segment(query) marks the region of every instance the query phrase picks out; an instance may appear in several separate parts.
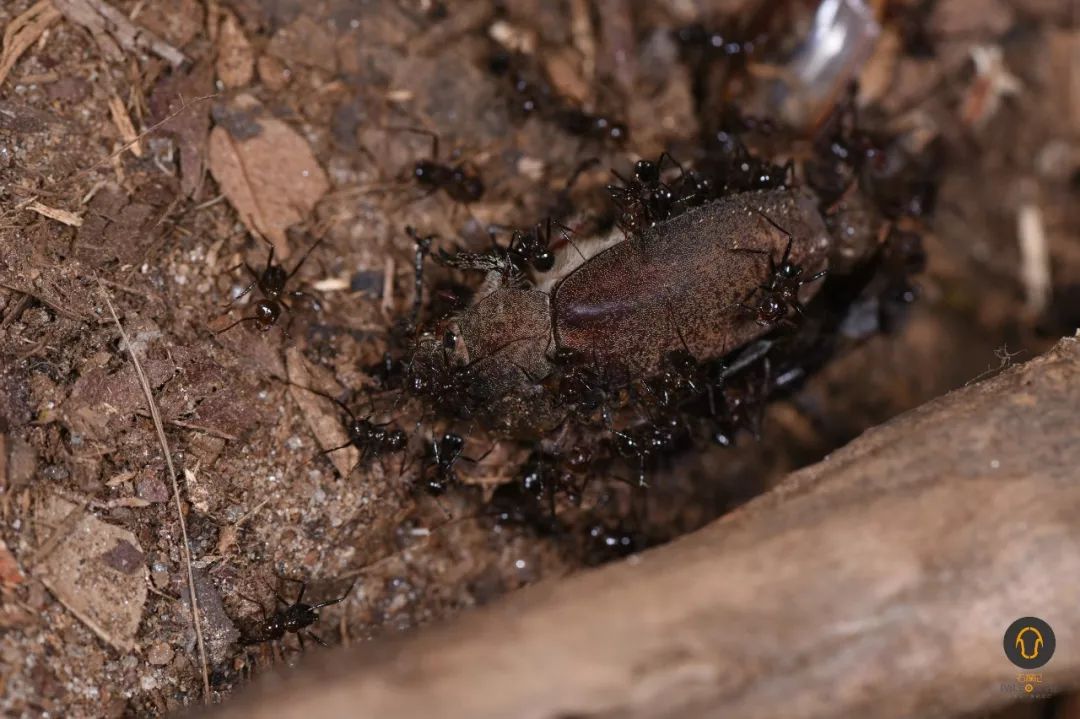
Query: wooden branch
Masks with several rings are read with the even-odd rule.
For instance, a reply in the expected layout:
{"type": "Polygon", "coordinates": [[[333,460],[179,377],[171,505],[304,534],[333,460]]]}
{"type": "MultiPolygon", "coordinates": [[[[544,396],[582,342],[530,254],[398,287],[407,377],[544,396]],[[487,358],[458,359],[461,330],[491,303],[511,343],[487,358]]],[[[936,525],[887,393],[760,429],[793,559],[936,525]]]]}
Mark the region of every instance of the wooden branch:
{"type": "Polygon", "coordinates": [[[52,3],[66,18],[88,29],[108,59],[112,61],[121,61],[124,57],[124,51],[149,50],[174,66],[180,66],[186,59],[183,53],[144,28],[138,26],[132,22],[122,13],[103,0],[52,0],[52,3]]]}
{"type": "Polygon", "coordinates": [[[1017,618],[1032,615],[1046,619],[1057,633],[1057,652],[1042,672],[1041,690],[1080,686],[1080,364],[1080,340],[1071,338],[1032,362],[946,396],[876,428],[819,464],[790,475],[779,487],[700,531],[625,562],[534,586],[445,624],[388,641],[307,657],[307,666],[286,678],[267,676],[248,692],[210,713],[215,717],[463,717],[719,717],[804,719],[841,716],[906,717],[949,716],[1002,705],[1019,698],[1001,685],[1016,685],[1019,670],[1003,655],[1003,631],[1017,618]]]}

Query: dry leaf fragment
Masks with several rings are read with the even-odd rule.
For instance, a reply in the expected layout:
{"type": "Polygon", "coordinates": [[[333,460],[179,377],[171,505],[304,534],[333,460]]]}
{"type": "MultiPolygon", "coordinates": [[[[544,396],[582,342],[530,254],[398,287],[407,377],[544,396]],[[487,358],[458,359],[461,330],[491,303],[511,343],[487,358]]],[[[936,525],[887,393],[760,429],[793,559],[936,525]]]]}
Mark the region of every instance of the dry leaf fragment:
{"type": "Polygon", "coordinates": [[[341,476],[346,478],[359,460],[359,452],[353,447],[348,445],[348,439],[342,426],[340,414],[329,401],[303,388],[316,386],[310,374],[307,361],[296,347],[290,347],[286,354],[288,377],[291,384],[289,388],[290,394],[299,407],[316,439],[324,451],[345,445],[341,450],[333,452],[328,456],[341,476]]]}
{"type": "Polygon", "coordinates": [[[0,586],[11,587],[18,585],[24,581],[24,576],[15,558],[11,553],[2,539],[0,539],[0,586]]]}
{"type": "Polygon", "coordinates": [[[211,132],[209,144],[209,166],[222,191],[248,228],[267,237],[273,245],[278,258],[283,259],[290,254],[285,229],[302,220],[329,189],[327,178],[304,138],[283,122],[263,114],[261,105],[254,97],[245,94],[237,97],[230,106],[215,114],[218,124],[211,132]]]}
{"type": "Polygon", "coordinates": [[[143,150],[137,134],[123,102],[117,95],[113,94],[110,98],[108,103],[111,116],[124,142],[126,148],[130,150],[137,157],[143,157],[143,150]]]}
{"type": "Polygon", "coordinates": [[[219,29],[218,55],[216,66],[218,79],[228,88],[239,88],[250,84],[254,74],[254,50],[244,34],[235,16],[231,13],[225,13],[219,29]]]}
{"type": "Polygon", "coordinates": [[[65,528],[63,521],[75,511],[73,527],[64,533],[55,547],[39,560],[34,572],[63,605],[105,641],[120,650],[129,651],[134,647],[134,640],[146,602],[148,576],[144,557],[137,538],[131,532],[104,522],[79,510],[76,504],[57,497],[47,499],[36,514],[38,545],[47,544],[54,530],[65,528]]]}
{"type": "Polygon", "coordinates": [[[209,103],[192,102],[190,98],[205,97],[213,91],[213,74],[211,64],[201,60],[189,70],[174,72],[157,84],[150,98],[150,105],[153,123],[164,123],[160,131],[172,134],[179,150],[181,175],[181,190],[186,196],[195,197],[199,195],[206,166],[207,140],[210,128],[209,103]]]}
{"type": "Polygon", "coordinates": [[[33,44],[51,24],[60,18],[60,14],[49,0],[41,0],[11,21],[5,29],[3,37],[3,48],[0,57],[0,85],[2,85],[11,69],[25,50],[33,44]]]}

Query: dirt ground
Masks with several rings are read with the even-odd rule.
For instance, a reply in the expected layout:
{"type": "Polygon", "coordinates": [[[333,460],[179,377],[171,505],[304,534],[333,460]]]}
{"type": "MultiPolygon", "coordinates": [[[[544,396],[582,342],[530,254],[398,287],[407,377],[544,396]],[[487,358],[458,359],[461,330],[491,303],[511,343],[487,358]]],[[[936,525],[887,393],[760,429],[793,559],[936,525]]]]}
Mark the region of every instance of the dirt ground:
{"type": "MultiPolygon", "coordinates": [[[[278,577],[308,580],[305,598],[323,601],[353,590],[311,629],[329,645],[420,627],[519,587],[600,561],[582,535],[554,539],[494,526],[479,516],[479,498],[512,464],[502,449],[466,476],[474,488],[433,499],[406,490],[417,469],[391,457],[350,472],[356,451],[319,456],[320,449],[345,441],[339,407],[286,383],[287,379],[336,395],[351,389],[359,408],[393,321],[413,306],[413,244],[404,226],[474,247],[487,224],[526,226],[549,210],[569,173],[587,156],[601,158],[575,189],[575,203],[597,202],[610,169],[694,143],[702,123],[688,72],[670,31],[694,21],[720,22],[752,3],[606,0],[475,2],[296,0],[9,1],[0,10],[0,290],[0,712],[7,716],[156,716],[205,699],[188,581],[196,588],[213,702],[221,700],[269,663],[303,661],[296,640],[243,646],[279,591],[291,599],[297,587],[278,577]],[[493,35],[540,58],[558,91],[588,106],[626,117],[632,139],[624,150],[574,137],[547,122],[513,118],[502,80],[487,69],[493,35]],[[251,230],[266,237],[288,269],[319,241],[288,287],[306,292],[268,333],[246,324],[213,334],[255,311],[251,295],[224,308],[250,281],[242,262],[261,270],[268,248],[251,230]],[[410,181],[412,164],[430,153],[431,139],[401,126],[438,132],[441,157],[479,167],[488,191],[466,209],[439,192],[426,197],[410,181]],[[145,395],[108,305],[115,308],[154,394],[172,454],[193,559],[189,581],[172,485],[145,395]]],[[[892,4],[877,53],[864,72],[862,99],[903,128],[920,127],[942,140],[945,160],[937,203],[924,234],[929,263],[907,322],[837,357],[796,396],[770,406],[761,441],[696,451],[653,479],[646,506],[632,512],[658,538],[695,528],[899,412],[1042,351],[1080,325],[1080,37],[1067,0],[940,0],[892,4]]],[[[489,444],[477,433],[468,444],[478,457],[489,444]]]]}

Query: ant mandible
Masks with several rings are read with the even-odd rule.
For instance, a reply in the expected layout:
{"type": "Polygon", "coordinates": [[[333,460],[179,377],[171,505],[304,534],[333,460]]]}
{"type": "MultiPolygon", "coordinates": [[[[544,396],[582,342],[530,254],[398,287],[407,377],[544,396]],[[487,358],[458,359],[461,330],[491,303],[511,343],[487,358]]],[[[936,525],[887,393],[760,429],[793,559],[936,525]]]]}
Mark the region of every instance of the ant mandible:
{"type": "Polygon", "coordinates": [[[828,273],[824,269],[808,278],[802,279],[803,267],[791,260],[791,251],[793,243],[793,236],[760,211],[754,210],[771,225],[787,237],[787,243],[779,264],[775,262],[770,252],[763,250],[747,248],[736,248],[735,251],[766,255],[769,263],[769,278],[766,284],[761,285],[750,292],[745,298],[744,302],[760,290],[761,296],[755,307],[742,306],[755,315],[755,321],[762,326],[769,326],[785,320],[792,308],[801,316],[805,314],[804,308],[799,300],[798,295],[801,287],[822,278],[828,273]]]}
{"type": "MultiPolygon", "coordinates": [[[[255,303],[253,316],[241,318],[214,334],[219,335],[244,322],[254,322],[260,331],[267,331],[276,325],[283,308],[292,311],[285,301],[285,285],[299,270],[315,247],[325,239],[321,237],[311,245],[291,271],[287,272],[283,266],[274,263],[275,247],[267,241],[269,252],[266,264],[261,274],[256,272],[245,260],[242,264],[253,277],[253,281],[225,306],[228,307],[257,287],[264,297],[255,303]]],[[[287,293],[290,297],[298,298],[308,296],[303,292],[298,290],[287,293]]]]}
{"type": "Polygon", "coordinates": [[[307,629],[319,619],[319,609],[339,603],[346,599],[356,583],[351,584],[344,594],[334,599],[314,604],[307,604],[302,602],[307,584],[302,581],[283,577],[281,578],[301,584],[297,599],[291,603],[273,589],[275,600],[285,607],[267,616],[265,607],[261,603],[247,597],[241,597],[259,606],[263,613],[263,621],[257,626],[256,635],[245,640],[244,644],[253,644],[283,639],[286,632],[296,634],[303,650],[305,635],[325,647],[326,643],[311,631],[307,629]]]}
{"type": "Polygon", "coordinates": [[[413,169],[413,176],[417,183],[429,191],[419,199],[442,190],[455,202],[467,205],[479,201],[485,192],[485,186],[478,170],[466,161],[453,166],[438,162],[439,150],[439,138],[437,134],[428,130],[417,128],[391,128],[403,131],[430,136],[432,140],[431,157],[415,162],[413,169]]]}

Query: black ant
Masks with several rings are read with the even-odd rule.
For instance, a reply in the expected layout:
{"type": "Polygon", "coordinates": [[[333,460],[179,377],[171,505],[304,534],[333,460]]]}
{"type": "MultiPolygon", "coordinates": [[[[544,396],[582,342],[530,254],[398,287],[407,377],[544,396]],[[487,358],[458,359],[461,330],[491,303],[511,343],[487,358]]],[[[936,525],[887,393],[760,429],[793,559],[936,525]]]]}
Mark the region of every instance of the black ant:
{"type": "Polygon", "coordinates": [[[387,453],[403,452],[407,447],[409,436],[401,429],[387,429],[393,422],[377,423],[371,421],[374,411],[373,404],[369,414],[363,417],[357,417],[347,405],[335,397],[310,387],[295,385],[303,389],[333,401],[348,415],[349,420],[345,425],[349,441],[339,446],[324,450],[321,454],[328,454],[353,445],[360,453],[358,465],[369,457],[378,457],[387,453]]]}
{"type": "Polygon", "coordinates": [[[610,117],[586,112],[560,97],[551,89],[550,84],[540,77],[530,77],[525,68],[527,62],[521,54],[500,50],[489,60],[489,66],[494,74],[507,77],[513,90],[517,114],[527,117],[537,114],[569,134],[589,140],[620,145],[628,140],[628,129],[625,123],[610,117]]]}
{"type": "Polygon", "coordinates": [[[682,172],[682,167],[665,151],[656,162],[648,160],[639,160],[634,167],[633,180],[628,180],[613,170],[613,174],[621,181],[622,185],[608,185],[606,190],[620,212],[619,225],[627,234],[636,234],[677,214],[682,196],[660,179],[665,157],[682,172]]]}
{"type": "Polygon", "coordinates": [[[429,190],[419,200],[441,190],[457,203],[466,205],[479,201],[482,197],[486,188],[477,168],[470,163],[464,162],[452,166],[438,162],[439,150],[439,136],[431,131],[418,128],[397,127],[390,129],[430,136],[432,140],[431,157],[415,162],[413,169],[413,177],[420,186],[429,190]]]}
{"type": "Polygon", "coordinates": [[[585,527],[586,543],[583,560],[588,566],[595,566],[626,557],[643,550],[649,543],[648,537],[641,530],[632,528],[624,521],[611,522],[597,521],[585,527]]]}
{"type": "Polygon", "coordinates": [[[747,430],[755,439],[760,440],[760,432],[765,404],[775,386],[772,382],[771,364],[767,356],[762,362],[763,370],[760,378],[751,373],[732,385],[730,382],[723,392],[723,417],[714,417],[720,423],[713,433],[713,441],[723,447],[730,447],[734,445],[736,437],[740,430],[747,430]]]}
{"type": "MultiPolygon", "coordinates": [[[[542,273],[550,271],[554,267],[556,257],[551,248],[552,219],[549,217],[538,223],[529,231],[516,230],[513,232],[510,245],[507,252],[512,262],[519,268],[530,266],[536,271],[542,273]]],[[[559,223],[555,223],[563,232],[562,238],[570,243],[568,234],[570,230],[559,223]]]]}
{"type": "Polygon", "coordinates": [[[729,33],[710,30],[700,23],[696,23],[676,29],[674,33],[675,39],[686,55],[696,55],[694,59],[708,61],[713,59],[737,57],[750,55],[755,47],[755,42],[751,40],[737,40],[729,33]]]}
{"type": "Polygon", "coordinates": [[[423,289],[423,276],[424,260],[430,252],[432,241],[438,236],[434,235],[420,236],[413,226],[406,226],[405,231],[414,242],[415,247],[414,260],[414,295],[411,319],[411,325],[414,330],[417,326],[422,305],[423,289]]]}
{"type": "Polygon", "coordinates": [[[653,458],[675,452],[688,436],[683,420],[672,414],[666,414],[655,420],[626,431],[613,431],[613,443],[616,451],[622,458],[638,458],[638,487],[647,487],[645,475],[647,463],[653,458]]]}
{"type": "Polygon", "coordinates": [[[420,486],[429,494],[436,497],[444,494],[449,487],[458,484],[459,480],[454,465],[459,459],[476,464],[484,459],[473,459],[462,455],[464,448],[465,440],[460,435],[447,432],[438,440],[433,440],[430,446],[430,459],[422,469],[420,477],[420,486]]]}
{"type": "Polygon", "coordinates": [[[255,636],[246,639],[243,643],[253,644],[283,639],[286,632],[296,634],[303,650],[305,635],[324,647],[328,645],[315,634],[307,629],[319,619],[319,609],[342,602],[351,592],[355,583],[351,585],[341,597],[311,605],[302,602],[307,585],[304,581],[282,578],[301,584],[296,600],[291,603],[274,590],[275,600],[285,607],[268,616],[264,607],[261,603],[246,597],[242,597],[259,606],[263,613],[263,620],[257,627],[255,636]]]}
{"type": "Polygon", "coordinates": [[[714,177],[718,185],[714,190],[724,196],[737,193],[762,190],[783,188],[790,184],[795,164],[790,160],[781,166],[755,156],[736,135],[727,131],[722,130],[716,133],[712,147],[705,162],[709,176],[714,177]]]}
{"type": "Polygon", "coordinates": [[[568,473],[561,469],[559,456],[539,449],[532,452],[513,481],[503,484],[496,488],[490,501],[490,506],[494,511],[495,519],[498,524],[523,526],[531,529],[540,535],[551,535],[559,533],[563,526],[556,514],[557,494],[565,494],[575,505],[579,500],[579,490],[573,484],[568,473]]]}
{"type": "Polygon", "coordinates": [[[629,134],[627,126],[622,122],[607,116],[588,113],[580,109],[566,105],[551,110],[548,114],[550,120],[568,134],[594,141],[607,141],[619,146],[626,142],[629,134]]]}
{"type": "MultiPolygon", "coordinates": [[[[255,322],[259,330],[268,331],[276,324],[281,314],[282,309],[291,310],[285,299],[285,285],[299,270],[315,247],[321,243],[324,238],[320,238],[311,245],[291,271],[287,272],[283,266],[274,263],[275,249],[268,241],[269,251],[267,262],[261,274],[257,273],[247,262],[241,263],[253,277],[253,281],[236,296],[226,307],[231,305],[257,287],[264,297],[254,304],[255,312],[254,316],[242,318],[214,333],[219,335],[244,322],[255,322]]],[[[300,290],[286,293],[293,298],[305,297],[308,295],[300,290]]]]}
{"type": "Polygon", "coordinates": [[[801,316],[806,314],[798,296],[801,287],[822,278],[827,274],[827,270],[823,270],[806,279],[802,278],[803,268],[790,259],[794,237],[762,213],[758,213],[775,228],[787,236],[788,240],[780,262],[776,263],[769,251],[746,248],[739,248],[735,251],[747,252],[766,255],[769,263],[769,277],[768,282],[751,291],[745,299],[760,291],[761,295],[755,307],[742,306],[747,310],[754,314],[756,323],[766,327],[785,320],[792,308],[801,316]]]}

